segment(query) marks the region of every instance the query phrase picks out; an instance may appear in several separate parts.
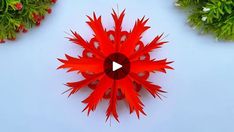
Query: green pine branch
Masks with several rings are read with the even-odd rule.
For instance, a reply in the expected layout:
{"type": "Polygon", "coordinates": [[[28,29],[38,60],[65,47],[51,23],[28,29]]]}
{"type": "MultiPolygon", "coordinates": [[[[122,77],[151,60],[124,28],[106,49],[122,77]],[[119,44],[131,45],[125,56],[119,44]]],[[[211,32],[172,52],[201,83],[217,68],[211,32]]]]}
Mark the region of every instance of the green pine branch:
{"type": "Polygon", "coordinates": [[[51,13],[51,6],[57,1],[55,0],[0,0],[0,43],[3,43],[5,39],[14,40],[16,39],[16,36],[18,32],[28,32],[26,31],[34,26],[39,26],[44,17],[47,13],[51,13]]]}
{"type": "Polygon", "coordinates": [[[234,41],[234,0],[178,0],[175,5],[181,8],[186,10],[189,14],[188,21],[192,27],[198,29],[200,32],[205,33],[210,33],[214,35],[215,35],[218,40],[229,40],[234,41]]]}

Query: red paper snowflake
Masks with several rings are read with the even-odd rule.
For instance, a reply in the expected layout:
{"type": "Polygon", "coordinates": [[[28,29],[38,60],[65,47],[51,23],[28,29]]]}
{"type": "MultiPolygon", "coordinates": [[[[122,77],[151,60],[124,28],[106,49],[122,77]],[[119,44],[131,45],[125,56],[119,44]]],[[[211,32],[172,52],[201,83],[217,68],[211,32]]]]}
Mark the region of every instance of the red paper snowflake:
{"type": "Polygon", "coordinates": [[[92,18],[88,16],[89,21],[86,23],[90,26],[94,33],[94,37],[89,42],[84,40],[78,33],[72,31],[73,37],[68,39],[72,42],[83,47],[84,49],[82,56],[74,57],[67,55],[65,60],[59,59],[63,64],[58,68],[69,68],[68,72],[77,71],[82,74],[85,79],[81,81],[67,83],[67,86],[71,88],[65,92],[70,92],[69,96],[75,93],[86,86],[90,87],[94,91],[82,102],[88,105],[83,109],[88,111],[88,115],[92,109],[93,112],[102,99],[109,99],[109,106],[106,112],[107,120],[112,114],[118,122],[118,115],[116,110],[117,104],[117,100],[125,99],[128,104],[131,113],[135,111],[139,119],[140,112],[145,115],[144,109],[138,93],[142,87],[147,90],[154,97],[160,97],[160,93],[164,92],[161,87],[156,85],[151,82],[147,81],[150,72],[162,72],[166,73],[166,69],[171,69],[173,68],[167,65],[173,62],[167,62],[167,59],[161,60],[150,59],[149,53],[154,49],[160,48],[163,44],[168,43],[160,41],[162,35],[155,37],[153,41],[146,45],[145,46],[141,40],[142,34],[151,27],[146,26],[148,19],[143,18],[137,20],[131,32],[122,30],[122,22],[125,14],[125,10],[118,16],[114,10],[112,14],[115,25],[114,30],[105,30],[102,24],[101,17],[97,17],[94,13],[92,18]]]}

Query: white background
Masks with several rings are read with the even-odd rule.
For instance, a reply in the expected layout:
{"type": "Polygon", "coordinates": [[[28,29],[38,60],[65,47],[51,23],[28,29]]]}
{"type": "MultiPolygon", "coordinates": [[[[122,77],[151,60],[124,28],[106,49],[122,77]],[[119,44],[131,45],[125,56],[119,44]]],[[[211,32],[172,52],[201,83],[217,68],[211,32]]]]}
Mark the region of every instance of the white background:
{"type": "Polygon", "coordinates": [[[217,42],[212,36],[206,35],[200,35],[186,24],[186,14],[182,11],[175,8],[173,0],[149,0],[145,1],[139,0],[85,0],[59,0],[53,9],[53,13],[47,17],[40,27],[32,29],[29,33],[20,35],[16,42],[8,42],[0,47],[0,132],[89,132],[93,131],[104,132],[119,132],[121,131],[148,132],[229,132],[234,131],[233,123],[234,119],[234,72],[233,68],[234,62],[234,43],[222,42],[217,42]],[[142,98],[145,105],[145,112],[149,115],[143,116],[138,120],[135,114],[129,115],[129,111],[124,103],[120,103],[118,109],[121,123],[117,123],[113,118],[105,124],[105,113],[107,102],[103,101],[94,113],[87,117],[85,112],[81,113],[85,105],[80,102],[87,96],[90,91],[84,90],[69,98],[65,95],[60,94],[68,88],[62,85],[69,81],[77,81],[83,78],[75,74],[65,73],[65,70],[55,70],[60,64],[56,58],[64,58],[65,53],[75,56],[81,53],[81,48],[69,42],[65,37],[67,37],[70,29],[77,31],[89,41],[93,33],[86,24],[87,19],[86,15],[92,15],[93,11],[102,16],[104,25],[109,29],[113,27],[113,22],[111,18],[111,14],[112,8],[116,9],[118,4],[120,11],[126,8],[126,16],[123,27],[124,29],[129,30],[133,26],[135,19],[145,16],[151,19],[148,24],[152,28],[144,34],[143,40],[146,44],[157,35],[164,32],[168,36],[164,39],[171,42],[160,49],[155,51],[152,56],[158,58],[167,58],[176,62],[172,66],[176,69],[173,71],[168,71],[168,74],[158,74],[151,76],[150,80],[160,85],[168,92],[162,100],[152,98],[149,94],[142,92],[142,98]]]}

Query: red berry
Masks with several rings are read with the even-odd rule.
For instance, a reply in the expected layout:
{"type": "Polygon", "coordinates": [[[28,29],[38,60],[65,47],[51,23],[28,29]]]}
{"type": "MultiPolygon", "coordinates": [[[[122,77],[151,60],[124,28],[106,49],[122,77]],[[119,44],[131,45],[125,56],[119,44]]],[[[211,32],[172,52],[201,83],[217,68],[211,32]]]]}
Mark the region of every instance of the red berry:
{"type": "Polygon", "coordinates": [[[53,4],[57,2],[57,0],[51,0],[51,4],[52,2],[53,4]]]}
{"type": "Polygon", "coordinates": [[[41,21],[37,21],[39,22],[36,22],[36,26],[40,26],[41,25],[41,21]]]}
{"type": "Polygon", "coordinates": [[[6,42],[2,39],[0,39],[0,43],[4,43],[6,42]]]}
{"type": "Polygon", "coordinates": [[[47,10],[48,14],[51,14],[52,10],[53,9],[49,8],[47,10]]]}
{"type": "Polygon", "coordinates": [[[8,40],[15,41],[17,39],[14,37],[10,38],[8,38],[8,40]]]}
{"type": "Polygon", "coordinates": [[[22,10],[23,6],[22,3],[19,2],[15,4],[15,8],[18,10],[22,10]]]}
{"type": "Polygon", "coordinates": [[[19,29],[18,27],[15,31],[16,31],[17,33],[21,31],[19,29]]]}
{"type": "Polygon", "coordinates": [[[18,28],[20,31],[24,29],[25,28],[23,24],[21,24],[18,28]]]}
{"type": "Polygon", "coordinates": [[[23,33],[25,33],[29,31],[27,29],[23,29],[23,33]]]}

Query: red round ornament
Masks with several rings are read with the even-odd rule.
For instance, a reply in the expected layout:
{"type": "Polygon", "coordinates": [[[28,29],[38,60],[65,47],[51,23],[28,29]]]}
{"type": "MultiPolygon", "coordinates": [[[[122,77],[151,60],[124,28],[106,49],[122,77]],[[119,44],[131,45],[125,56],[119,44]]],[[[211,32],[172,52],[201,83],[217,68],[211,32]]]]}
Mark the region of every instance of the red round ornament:
{"type": "Polygon", "coordinates": [[[153,97],[160,97],[160,93],[164,92],[161,87],[152,83],[147,80],[151,72],[161,72],[166,73],[166,69],[174,69],[167,64],[173,63],[167,61],[167,59],[160,60],[150,59],[150,52],[154,49],[161,48],[161,46],[168,42],[161,41],[162,35],[156,37],[149,43],[145,45],[141,40],[143,33],[151,27],[146,26],[148,19],[143,18],[137,20],[132,30],[128,31],[122,29],[122,24],[125,14],[125,10],[119,15],[113,10],[112,16],[114,20],[115,26],[113,30],[105,30],[102,24],[101,16],[97,17],[94,12],[92,19],[89,15],[87,23],[94,32],[94,37],[89,41],[84,40],[78,33],[72,31],[73,37],[69,38],[70,41],[84,48],[82,56],[77,57],[73,57],[66,55],[66,59],[59,59],[59,61],[63,63],[59,68],[60,69],[67,68],[69,73],[74,71],[82,74],[85,79],[77,82],[70,82],[66,84],[70,88],[65,92],[70,92],[69,96],[78,92],[81,88],[85,88],[85,86],[89,86],[93,91],[86,99],[82,101],[87,106],[83,109],[88,111],[88,114],[96,109],[97,105],[103,98],[109,100],[109,105],[106,112],[107,120],[112,114],[118,122],[118,114],[116,109],[118,100],[125,99],[129,106],[130,113],[135,112],[139,119],[140,112],[145,115],[143,108],[143,104],[138,93],[142,88],[146,89],[153,97]]]}

